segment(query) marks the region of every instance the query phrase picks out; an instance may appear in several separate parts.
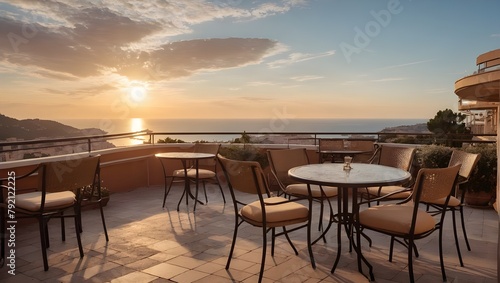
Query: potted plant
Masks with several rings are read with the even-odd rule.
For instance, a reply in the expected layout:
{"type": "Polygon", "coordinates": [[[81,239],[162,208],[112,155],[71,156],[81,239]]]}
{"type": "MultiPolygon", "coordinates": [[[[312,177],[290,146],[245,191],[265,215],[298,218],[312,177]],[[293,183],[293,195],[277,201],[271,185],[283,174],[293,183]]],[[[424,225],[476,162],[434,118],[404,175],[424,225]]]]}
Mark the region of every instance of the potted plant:
{"type": "MultiPolygon", "coordinates": [[[[480,158],[467,183],[461,188],[466,190],[465,201],[468,205],[481,206],[489,206],[496,196],[497,167],[496,146],[488,144],[482,144],[478,145],[461,147],[461,150],[472,153],[477,153],[481,154],[480,158]]],[[[442,168],[447,166],[453,149],[449,147],[440,145],[419,146],[416,156],[419,168],[442,168]]]]}
{"type": "Polygon", "coordinates": [[[470,146],[463,149],[467,152],[481,154],[480,158],[475,168],[470,177],[468,182],[463,186],[466,189],[465,202],[470,205],[477,205],[481,206],[486,205],[490,205],[496,197],[497,171],[497,161],[496,146],[488,144],[482,144],[484,145],[470,146]]]}
{"type": "MultiPolygon", "coordinates": [[[[89,185],[84,187],[81,193],[82,195],[82,206],[86,206],[92,204],[97,204],[99,197],[97,189],[92,186],[89,185]]],[[[106,187],[102,186],[101,187],[101,200],[102,206],[106,206],[109,201],[110,197],[110,193],[108,189],[106,187]]]]}

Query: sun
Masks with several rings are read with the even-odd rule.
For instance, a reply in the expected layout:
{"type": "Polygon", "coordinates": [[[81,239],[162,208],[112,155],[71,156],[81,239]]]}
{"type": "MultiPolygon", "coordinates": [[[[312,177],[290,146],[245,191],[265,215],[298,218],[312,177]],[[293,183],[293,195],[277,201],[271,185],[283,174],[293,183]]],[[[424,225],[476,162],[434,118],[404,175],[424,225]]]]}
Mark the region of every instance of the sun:
{"type": "Polygon", "coordinates": [[[137,86],[137,85],[130,88],[130,98],[135,102],[140,102],[144,101],[147,95],[147,91],[146,87],[142,86],[137,86]]]}

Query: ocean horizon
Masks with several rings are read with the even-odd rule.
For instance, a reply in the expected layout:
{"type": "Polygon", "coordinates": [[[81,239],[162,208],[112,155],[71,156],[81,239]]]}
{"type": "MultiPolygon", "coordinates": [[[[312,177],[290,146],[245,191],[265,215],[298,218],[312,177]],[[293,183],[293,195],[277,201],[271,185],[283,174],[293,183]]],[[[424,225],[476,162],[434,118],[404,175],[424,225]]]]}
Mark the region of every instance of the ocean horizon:
{"type": "MultiPolygon", "coordinates": [[[[159,119],[130,118],[126,119],[60,119],[58,122],[80,129],[91,128],[98,128],[110,134],[133,132],[144,130],[150,130],[156,132],[169,132],[173,133],[186,132],[237,132],[241,133],[246,132],[273,133],[277,134],[289,132],[320,133],[342,132],[365,133],[372,133],[380,131],[386,128],[408,125],[413,125],[427,122],[429,119],[350,119],[344,118],[322,119],[159,119]]],[[[188,142],[197,140],[216,141],[229,141],[242,135],[177,135],[165,135],[157,138],[162,138],[169,137],[175,139],[181,139],[188,142]]],[[[120,145],[130,144],[130,141],[123,144],[119,142],[120,145]]]]}

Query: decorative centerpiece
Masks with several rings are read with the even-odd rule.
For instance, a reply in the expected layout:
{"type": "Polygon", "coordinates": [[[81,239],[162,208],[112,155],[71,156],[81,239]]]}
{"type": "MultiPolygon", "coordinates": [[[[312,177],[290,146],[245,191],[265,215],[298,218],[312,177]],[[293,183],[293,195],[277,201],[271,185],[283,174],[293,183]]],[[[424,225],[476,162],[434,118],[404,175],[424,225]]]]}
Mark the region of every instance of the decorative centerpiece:
{"type": "Polygon", "coordinates": [[[343,169],[346,170],[350,170],[353,168],[351,167],[352,157],[350,156],[345,156],[344,158],[344,162],[343,169]]]}

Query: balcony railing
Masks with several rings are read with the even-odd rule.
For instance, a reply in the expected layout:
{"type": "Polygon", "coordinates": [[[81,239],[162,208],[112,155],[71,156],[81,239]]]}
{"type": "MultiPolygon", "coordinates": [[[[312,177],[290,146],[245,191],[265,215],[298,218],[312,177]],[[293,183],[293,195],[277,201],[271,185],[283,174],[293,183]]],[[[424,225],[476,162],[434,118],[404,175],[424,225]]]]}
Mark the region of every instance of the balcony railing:
{"type": "MultiPolygon", "coordinates": [[[[147,130],[142,131],[114,134],[98,135],[64,138],[48,139],[42,139],[23,141],[12,141],[0,142],[0,155],[1,161],[15,160],[24,158],[5,158],[5,154],[16,152],[38,153],[41,157],[47,149],[58,148],[61,155],[70,153],[91,152],[107,148],[116,147],[112,144],[103,147],[102,143],[111,142],[120,139],[126,139],[136,141],[135,144],[155,144],[157,138],[162,137],[183,136],[187,137],[194,136],[220,137],[248,135],[254,137],[274,137],[278,136],[281,137],[279,144],[285,144],[289,146],[295,144],[310,145],[317,146],[320,138],[344,138],[367,137],[372,138],[376,141],[380,141],[387,137],[418,137],[431,139],[434,134],[426,133],[386,132],[277,132],[173,132],[155,132],[147,130]]],[[[473,143],[492,143],[495,141],[476,139],[472,142],[469,136],[457,135],[452,139],[455,141],[473,143]]],[[[496,136],[496,134],[472,134],[473,137],[487,137],[496,136]]],[[[245,139],[240,139],[240,143],[244,143],[245,139]]],[[[48,154],[44,156],[57,155],[58,154],[48,154]]],[[[232,141],[222,142],[225,143],[231,143],[232,141]]],[[[32,157],[37,157],[36,154],[32,157]]]]}

